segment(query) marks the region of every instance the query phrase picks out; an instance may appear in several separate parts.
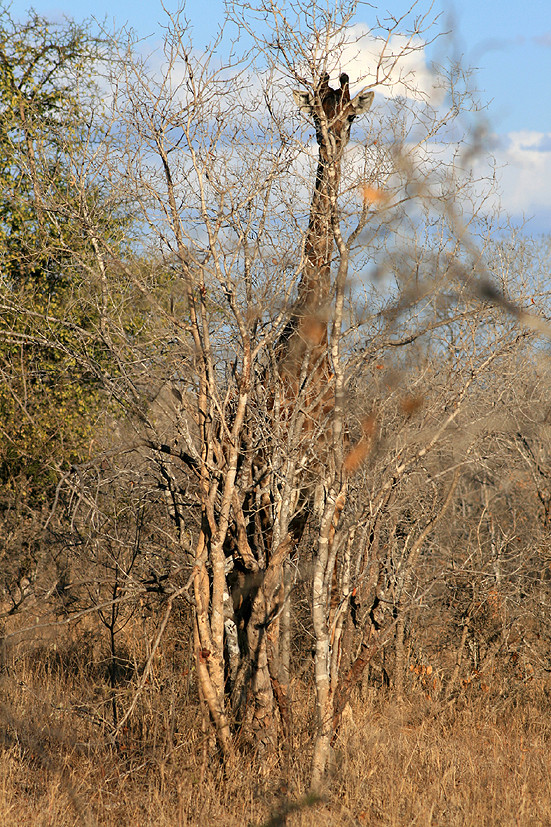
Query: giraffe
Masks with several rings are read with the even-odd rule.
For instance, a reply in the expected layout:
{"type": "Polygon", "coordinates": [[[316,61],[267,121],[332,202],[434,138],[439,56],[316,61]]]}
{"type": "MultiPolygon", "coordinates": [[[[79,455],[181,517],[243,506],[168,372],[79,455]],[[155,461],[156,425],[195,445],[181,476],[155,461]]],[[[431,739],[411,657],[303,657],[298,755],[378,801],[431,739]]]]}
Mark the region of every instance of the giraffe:
{"type": "MultiPolygon", "coordinates": [[[[301,112],[313,116],[319,150],[318,167],[304,247],[304,266],[290,322],[290,329],[280,349],[279,364],[284,381],[298,389],[297,367],[302,378],[306,366],[310,382],[311,417],[323,425],[318,431],[316,449],[322,464],[330,458],[323,449],[323,434],[335,405],[335,400],[328,349],[328,305],[331,298],[331,261],[334,244],[334,226],[343,154],[350,137],[351,124],[356,117],[368,111],[373,101],[374,92],[364,90],[351,100],[348,75],[340,74],[340,89],[330,88],[328,74],[323,75],[314,93],[298,91],[293,94],[301,112]]],[[[317,787],[321,782],[329,755],[334,715],[334,694],[337,687],[343,617],[337,617],[337,556],[335,533],[347,498],[347,478],[363,461],[369,450],[374,430],[373,420],[369,417],[364,423],[362,439],[349,450],[330,487],[326,503],[320,510],[320,530],[315,556],[312,583],[312,615],[314,635],[314,665],[318,727],[315,739],[312,769],[312,786],[317,787]]],[[[298,540],[307,518],[306,513],[295,530],[298,540]]],[[[346,443],[348,435],[341,433],[346,443]]]]}
{"type": "MultiPolygon", "coordinates": [[[[302,399],[305,411],[303,433],[311,433],[318,426],[317,442],[320,440],[319,425],[326,421],[333,409],[334,401],[331,383],[332,373],[328,355],[327,323],[331,289],[331,262],[334,245],[333,221],[341,174],[341,164],[345,148],[349,141],[352,121],[370,109],[374,96],[373,91],[363,90],[351,100],[348,74],[340,74],[338,90],[329,86],[329,75],[324,72],[314,92],[294,90],[294,100],[300,111],[313,118],[319,150],[317,170],[308,226],[304,241],[303,265],[297,298],[292,308],[290,318],[276,346],[277,363],[288,401],[292,404],[299,394],[301,385],[305,379],[308,387],[302,399]]],[[[363,447],[363,440],[349,452],[345,462],[345,472],[350,472],[360,464],[363,447]]],[[[290,526],[296,542],[300,539],[305,520],[305,514],[290,526]]]]}
{"type": "Polygon", "coordinates": [[[297,298],[294,304],[289,322],[278,343],[278,362],[281,373],[288,382],[298,378],[306,352],[311,349],[309,362],[313,364],[327,350],[327,304],[331,288],[330,269],[334,244],[332,222],[333,209],[340,181],[342,156],[349,140],[352,121],[358,116],[368,111],[375,93],[363,90],[351,101],[348,74],[340,74],[340,89],[329,87],[329,75],[324,73],[314,92],[293,90],[295,102],[302,113],[313,117],[319,150],[318,164],[307,232],[304,241],[304,260],[297,298]]]}
{"type": "MultiPolygon", "coordinates": [[[[334,407],[334,396],[331,382],[332,372],[328,355],[328,308],[331,290],[331,262],[334,245],[333,230],[333,217],[340,179],[342,157],[349,140],[351,124],[356,117],[367,112],[373,103],[374,92],[364,90],[351,100],[348,74],[341,73],[338,90],[329,86],[329,75],[324,73],[313,91],[293,91],[294,100],[300,111],[313,118],[319,150],[318,162],[308,226],[303,245],[303,264],[297,297],[291,309],[289,320],[276,343],[275,350],[277,368],[282,387],[279,410],[283,420],[291,418],[300,404],[303,414],[300,429],[300,436],[312,437],[318,449],[322,440],[320,436],[334,407]]],[[[265,544],[269,555],[272,545],[273,516],[268,485],[261,496],[258,510],[264,527],[261,532],[267,539],[265,544]]],[[[287,541],[296,546],[300,540],[305,526],[308,509],[299,507],[289,526],[287,541]]],[[[364,439],[350,450],[345,462],[345,472],[349,473],[359,466],[364,455],[364,439]]],[[[250,556],[243,519],[240,534],[243,539],[238,556],[250,556]]],[[[276,407],[275,394],[267,402],[273,416],[276,407]]],[[[308,503],[303,490],[298,490],[305,507],[308,503]]],[[[259,454],[257,466],[265,467],[264,458],[259,454]]]]}
{"type": "MultiPolygon", "coordinates": [[[[201,511],[193,577],[195,606],[194,641],[201,697],[213,720],[223,753],[231,754],[233,732],[241,726],[243,739],[253,736],[256,750],[277,749],[278,710],[283,730],[288,732],[289,713],[279,647],[279,621],[286,604],[285,565],[302,536],[312,499],[312,471],[300,456],[302,445],[298,446],[291,484],[299,497],[282,517],[277,507],[282,474],[271,454],[276,414],[261,389],[250,406],[250,363],[236,396],[227,395],[227,416],[210,397],[212,358],[202,339],[201,316],[197,313],[193,278],[186,264],[188,298],[197,352],[202,354],[196,425],[199,431],[200,451],[182,457],[199,478],[201,511]],[[259,422],[266,421],[266,439],[256,431],[259,422]],[[267,529],[259,525],[264,512],[267,529]]],[[[300,444],[300,431],[314,447],[319,469],[326,459],[323,433],[334,409],[334,385],[328,349],[328,328],[336,205],[344,150],[349,140],[352,121],[370,108],[374,92],[364,91],[351,100],[348,76],[341,74],[339,88],[333,90],[325,73],[311,91],[293,93],[300,110],[313,118],[319,151],[319,156],[307,230],[305,234],[298,294],[289,314],[289,323],[276,341],[274,356],[277,393],[287,416],[295,417],[300,444]]],[[[364,449],[356,445],[345,459],[344,476],[361,462],[364,449]]],[[[163,158],[175,227],[180,227],[166,154],[163,158]]],[[[187,260],[183,243],[178,239],[182,265],[187,260]]],[[[335,567],[327,566],[329,585],[335,567]]]]}
{"type": "MultiPolygon", "coordinates": [[[[297,439],[301,444],[294,455],[300,455],[303,444],[312,443],[319,458],[312,463],[304,461],[294,466],[295,499],[285,520],[278,521],[275,495],[278,482],[266,471],[273,459],[261,452],[253,462],[257,467],[256,477],[267,481],[251,488],[250,498],[240,511],[241,523],[236,522],[229,552],[238,563],[232,575],[233,617],[246,637],[246,648],[252,661],[252,692],[254,699],[252,726],[259,748],[268,747],[273,736],[273,700],[275,695],[284,727],[286,714],[286,679],[280,679],[281,670],[279,622],[286,604],[285,565],[303,535],[312,502],[312,478],[316,478],[316,463],[324,463],[323,436],[334,405],[334,393],[328,349],[328,320],[331,295],[331,261],[334,247],[333,226],[343,153],[349,140],[352,121],[371,107],[374,92],[364,91],[351,100],[348,75],[341,73],[339,89],[330,88],[329,75],[324,74],[312,92],[294,91],[294,98],[300,111],[313,117],[319,150],[318,164],[307,229],[304,240],[302,268],[297,297],[291,309],[290,318],[275,345],[275,359],[279,382],[279,413],[282,420],[295,421],[297,439]],[[255,532],[247,530],[247,522],[262,522],[262,529],[255,532]],[[255,508],[256,495],[261,504],[255,508]]],[[[345,461],[345,474],[358,466],[359,446],[354,446],[345,461]]],[[[277,418],[275,392],[268,404],[274,424],[277,418]]]]}

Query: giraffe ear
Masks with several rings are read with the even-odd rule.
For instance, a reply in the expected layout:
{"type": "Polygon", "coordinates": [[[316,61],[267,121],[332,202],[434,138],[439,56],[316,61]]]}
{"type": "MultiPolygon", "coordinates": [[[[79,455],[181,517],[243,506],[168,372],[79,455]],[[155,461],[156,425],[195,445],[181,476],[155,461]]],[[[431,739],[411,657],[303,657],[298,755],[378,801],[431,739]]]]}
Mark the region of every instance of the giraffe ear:
{"type": "Polygon", "coordinates": [[[300,111],[310,116],[313,112],[313,97],[310,92],[306,92],[299,90],[293,90],[293,96],[296,104],[299,110],[300,111]]]}
{"type": "Polygon", "coordinates": [[[358,116],[367,112],[371,107],[374,97],[374,92],[362,90],[351,102],[352,105],[355,111],[355,115],[358,116]]]}

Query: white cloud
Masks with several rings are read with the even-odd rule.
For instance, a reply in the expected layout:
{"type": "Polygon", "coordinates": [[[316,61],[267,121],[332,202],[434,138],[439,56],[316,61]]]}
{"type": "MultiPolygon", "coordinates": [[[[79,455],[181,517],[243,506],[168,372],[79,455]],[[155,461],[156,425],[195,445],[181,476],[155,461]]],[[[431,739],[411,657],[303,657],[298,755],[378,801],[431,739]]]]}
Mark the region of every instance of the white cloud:
{"type": "Polygon", "coordinates": [[[501,185],[502,197],[502,207],[509,213],[516,215],[523,213],[536,216],[536,222],[538,213],[549,213],[551,209],[551,133],[521,131],[509,133],[503,146],[497,148],[495,153],[499,168],[498,177],[501,185]]]}
{"type": "Polygon", "coordinates": [[[445,94],[445,88],[439,76],[426,64],[425,43],[420,37],[412,38],[398,34],[393,35],[388,42],[384,38],[373,35],[366,24],[357,24],[347,28],[345,41],[337,50],[340,64],[329,67],[332,79],[336,80],[341,70],[349,74],[353,93],[363,86],[374,83],[378,73],[378,79],[385,81],[375,87],[377,92],[386,97],[401,96],[418,100],[427,100],[435,107],[440,105],[445,94]]]}
{"type": "Polygon", "coordinates": [[[432,141],[418,145],[406,144],[403,149],[410,153],[408,160],[412,170],[427,176],[426,183],[430,191],[437,195],[439,191],[438,176],[432,173],[447,169],[462,188],[470,179],[472,183],[465,192],[485,211],[497,210],[512,217],[516,224],[528,218],[527,233],[551,233],[551,133],[531,131],[518,131],[495,139],[491,154],[481,153],[473,157],[465,153],[466,146],[452,142],[447,143],[432,141]],[[494,171],[497,188],[492,187],[494,171]]]}

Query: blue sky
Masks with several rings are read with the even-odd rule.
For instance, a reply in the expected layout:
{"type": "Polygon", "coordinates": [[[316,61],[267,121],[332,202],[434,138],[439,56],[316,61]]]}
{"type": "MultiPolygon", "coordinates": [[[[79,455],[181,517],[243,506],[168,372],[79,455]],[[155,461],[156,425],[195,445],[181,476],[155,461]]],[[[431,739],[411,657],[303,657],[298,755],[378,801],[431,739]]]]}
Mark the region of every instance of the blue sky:
{"type": "MultiPolygon", "coordinates": [[[[461,0],[457,3],[435,0],[433,11],[442,13],[441,27],[453,30],[453,50],[462,56],[465,64],[476,68],[475,84],[480,91],[482,99],[488,102],[488,119],[497,139],[496,155],[499,164],[504,208],[516,217],[522,214],[532,218],[528,228],[534,233],[551,233],[551,1],[546,0],[461,0]]],[[[165,17],[160,0],[145,2],[126,0],[97,0],[90,5],[78,0],[33,0],[13,0],[10,11],[14,17],[25,17],[30,4],[39,14],[58,20],[65,15],[78,21],[90,16],[90,7],[96,19],[120,26],[128,23],[141,36],[152,36],[152,42],[161,35],[160,25],[165,17]]],[[[215,33],[222,18],[224,5],[222,0],[187,0],[186,15],[194,27],[194,42],[200,47],[206,45],[215,33]]],[[[378,4],[378,13],[383,16],[387,8],[395,17],[410,7],[411,2],[387,0],[378,4]]],[[[360,8],[358,20],[371,27],[376,12],[367,4],[360,8]]],[[[175,11],[179,3],[165,0],[165,8],[175,11]]],[[[420,0],[419,11],[426,11],[430,3],[420,0]]]]}

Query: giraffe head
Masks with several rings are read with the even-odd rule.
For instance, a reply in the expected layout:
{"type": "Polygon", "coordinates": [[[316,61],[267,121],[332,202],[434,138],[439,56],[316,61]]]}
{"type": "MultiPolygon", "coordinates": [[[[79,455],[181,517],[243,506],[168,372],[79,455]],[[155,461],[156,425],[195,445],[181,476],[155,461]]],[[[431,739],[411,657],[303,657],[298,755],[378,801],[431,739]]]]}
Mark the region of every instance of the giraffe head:
{"type": "Polygon", "coordinates": [[[340,89],[334,89],[329,86],[329,75],[325,72],[313,93],[294,90],[293,94],[296,103],[300,111],[313,117],[316,128],[316,134],[321,148],[324,144],[326,131],[322,128],[322,111],[325,121],[327,133],[335,142],[337,148],[342,150],[349,140],[351,123],[358,116],[368,111],[373,101],[374,91],[363,90],[351,100],[349,88],[349,76],[343,72],[340,76],[340,89]]]}

